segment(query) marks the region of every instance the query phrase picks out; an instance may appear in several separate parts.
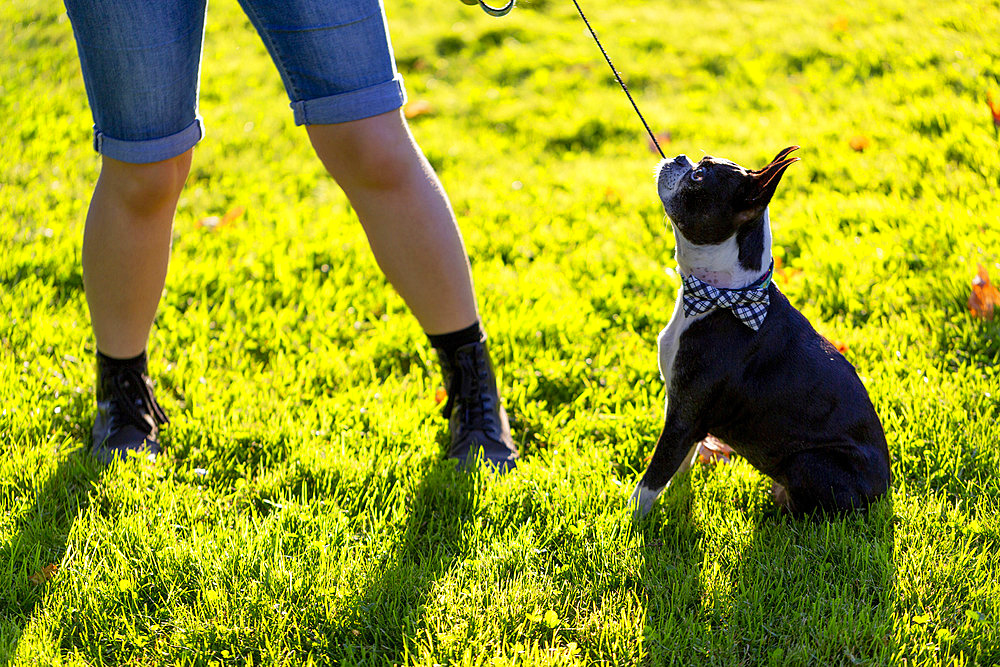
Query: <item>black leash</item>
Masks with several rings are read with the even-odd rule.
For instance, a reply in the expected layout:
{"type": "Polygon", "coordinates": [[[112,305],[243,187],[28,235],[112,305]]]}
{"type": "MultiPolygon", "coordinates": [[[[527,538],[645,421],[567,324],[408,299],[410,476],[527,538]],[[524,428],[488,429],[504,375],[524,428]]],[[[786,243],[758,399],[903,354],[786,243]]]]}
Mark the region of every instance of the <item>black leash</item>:
{"type": "MultiPolygon", "coordinates": [[[[639,109],[628,89],[589,22],[577,0],[572,1],[599,48],[617,81],[625,93],[644,126],[653,144],[661,156],[666,159],[655,135],[639,109]]],[[[493,16],[504,16],[515,6],[515,0],[508,0],[507,4],[502,7],[494,8],[482,0],[462,0],[464,4],[473,5],[478,4],[484,11],[493,16]]]]}
{"type": "Polygon", "coordinates": [[[616,79],[625,93],[643,124],[653,143],[660,155],[665,159],[665,155],[660,147],[654,134],[642,114],[624,82],[612,62],[580,6],[576,0],[573,0],[574,5],[587,27],[601,51],[616,79]]]}

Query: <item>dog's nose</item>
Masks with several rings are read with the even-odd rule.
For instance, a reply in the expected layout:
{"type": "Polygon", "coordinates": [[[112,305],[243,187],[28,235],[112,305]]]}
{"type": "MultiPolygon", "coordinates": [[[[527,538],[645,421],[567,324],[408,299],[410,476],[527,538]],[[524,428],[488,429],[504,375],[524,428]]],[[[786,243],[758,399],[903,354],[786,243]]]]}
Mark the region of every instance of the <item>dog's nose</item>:
{"type": "Polygon", "coordinates": [[[673,160],[673,164],[675,164],[679,166],[690,167],[694,164],[688,157],[686,154],[680,154],[673,160]]]}

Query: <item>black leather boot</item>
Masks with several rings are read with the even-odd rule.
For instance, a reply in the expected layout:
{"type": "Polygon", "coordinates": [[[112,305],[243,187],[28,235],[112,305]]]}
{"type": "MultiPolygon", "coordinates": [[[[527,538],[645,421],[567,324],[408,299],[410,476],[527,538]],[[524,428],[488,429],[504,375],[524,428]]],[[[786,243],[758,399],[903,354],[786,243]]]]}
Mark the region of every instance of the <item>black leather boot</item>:
{"type": "Polygon", "coordinates": [[[511,436],[507,414],[500,403],[492,364],[484,340],[459,347],[450,355],[437,349],[448,397],[442,415],[449,420],[451,445],[447,456],[459,459],[459,467],[464,468],[481,458],[503,473],[515,467],[518,453],[511,436]]]}
{"type": "Polygon", "coordinates": [[[148,374],[145,354],[135,360],[124,362],[107,358],[97,353],[97,384],[96,388],[97,412],[92,432],[92,455],[103,463],[109,463],[116,458],[127,459],[130,451],[138,452],[152,459],[161,451],[157,440],[159,426],[169,423],[165,413],[155,400],[152,382],[148,374]]]}

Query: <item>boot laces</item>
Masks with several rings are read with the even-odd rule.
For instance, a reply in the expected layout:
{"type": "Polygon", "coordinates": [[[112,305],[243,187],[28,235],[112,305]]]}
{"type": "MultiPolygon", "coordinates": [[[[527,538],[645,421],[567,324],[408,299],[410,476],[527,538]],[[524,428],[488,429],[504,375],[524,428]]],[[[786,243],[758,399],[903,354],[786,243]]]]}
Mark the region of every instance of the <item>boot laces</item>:
{"type": "Polygon", "coordinates": [[[165,424],[169,421],[165,413],[154,397],[151,384],[147,376],[138,370],[126,368],[117,373],[110,383],[112,399],[112,405],[117,408],[118,416],[124,421],[150,433],[155,426],[165,424]]]}
{"type": "Polygon", "coordinates": [[[446,408],[448,415],[457,403],[462,411],[462,421],[467,429],[491,433],[498,429],[493,391],[490,386],[487,362],[482,352],[482,348],[472,348],[469,354],[460,354],[448,390],[448,402],[446,408]]]}

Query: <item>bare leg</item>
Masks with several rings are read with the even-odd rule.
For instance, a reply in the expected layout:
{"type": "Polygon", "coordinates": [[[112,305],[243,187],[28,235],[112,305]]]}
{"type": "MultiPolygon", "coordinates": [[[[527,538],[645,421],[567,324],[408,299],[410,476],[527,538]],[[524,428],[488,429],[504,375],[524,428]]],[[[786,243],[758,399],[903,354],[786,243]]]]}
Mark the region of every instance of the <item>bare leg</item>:
{"type": "Polygon", "coordinates": [[[469,327],[479,319],[467,255],[449,202],[433,170],[416,144],[401,113],[395,111],[362,120],[333,125],[309,125],[307,129],[312,144],[326,168],[346,193],[362,224],[378,264],[428,334],[442,334],[469,327]]]}
{"type": "Polygon", "coordinates": [[[165,281],[170,249],[172,223],[177,201],[190,167],[192,154],[190,150],[179,156],[152,164],[131,164],[105,157],[88,213],[84,235],[82,256],[84,285],[98,349],[107,356],[122,358],[133,357],[144,351],[165,281]]]}

